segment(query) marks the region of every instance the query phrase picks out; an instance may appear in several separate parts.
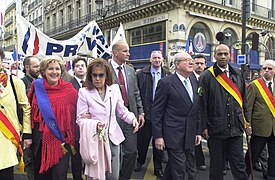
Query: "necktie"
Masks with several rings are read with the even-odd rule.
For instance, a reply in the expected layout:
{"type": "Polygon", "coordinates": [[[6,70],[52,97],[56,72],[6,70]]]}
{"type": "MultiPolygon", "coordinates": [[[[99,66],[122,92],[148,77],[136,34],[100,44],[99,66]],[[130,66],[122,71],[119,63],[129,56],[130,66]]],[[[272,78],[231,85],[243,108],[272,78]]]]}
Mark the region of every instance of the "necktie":
{"type": "Polygon", "coordinates": [[[82,79],[80,82],[80,86],[83,87],[83,85],[84,81],[82,79]]]}
{"type": "Polygon", "coordinates": [[[153,98],[154,100],[155,95],[156,87],[157,89],[157,84],[160,78],[159,77],[160,73],[158,72],[153,72],[154,75],[153,80],[153,98]]]}
{"type": "Polygon", "coordinates": [[[227,73],[229,71],[225,70],[223,71],[227,77],[229,77],[227,73]]]}
{"type": "Polygon", "coordinates": [[[124,99],[124,104],[127,108],[128,106],[128,99],[127,95],[125,82],[124,77],[122,71],[122,67],[120,66],[116,69],[118,69],[118,79],[120,83],[121,90],[123,101],[124,99]]]}
{"type": "Polygon", "coordinates": [[[270,91],[272,95],[273,93],[272,88],[271,84],[272,86],[272,82],[269,82],[268,84],[268,88],[270,91]]]}
{"type": "Polygon", "coordinates": [[[193,102],[193,93],[191,84],[189,79],[185,79],[184,81],[184,85],[187,91],[192,102],[193,102]]]}

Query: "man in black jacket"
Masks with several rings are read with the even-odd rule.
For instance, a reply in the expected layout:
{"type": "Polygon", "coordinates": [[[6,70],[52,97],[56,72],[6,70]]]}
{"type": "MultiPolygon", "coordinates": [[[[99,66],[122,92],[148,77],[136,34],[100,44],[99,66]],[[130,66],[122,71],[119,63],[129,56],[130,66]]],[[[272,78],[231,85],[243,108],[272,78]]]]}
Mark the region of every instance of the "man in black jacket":
{"type": "Polygon", "coordinates": [[[226,156],[230,163],[231,169],[234,179],[243,180],[247,180],[248,177],[245,171],[246,168],[244,160],[243,145],[243,135],[245,128],[250,127],[246,122],[247,107],[246,102],[246,91],[245,80],[243,74],[239,69],[235,68],[228,64],[230,56],[229,51],[229,47],[223,44],[219,44],[214,51],[214,56],[217,62],[200,76],[199,88],[198,92],[200,97],[199,109],[201,110],[199,116],[202,121],[203,135],[208,141],[208,145],[210,156],[210,180],[223,180],[223,169],[226,156]],[[239,94],[236,97],[235,94],[239,94]]]}
{"type": "MultiPolygon", "coordinates": [[[[141,167],[145,162],[149,144],[152,136],[151,110],[154,98],[154,95],[158,80],[166,76],[170,75],[170,72],[162,67],[163,57],[161,51],[152,51],[150,58],[150,65],[146,67],[139,71],[137,75],[138,85],[145,115],[145,122],[144,126],[138,132],[137,139],[137,143],[138,155],[136,164],[135,171],[140,171],[141,167]]],[[[163,151],[156,149],[154,139],[152,140],[153,152],[154,174],[159,177],[163,176],[161,161],[163,156],[163,151]]]]}
{"type": "MultiPolygon", "coordinates": [[[[34,79],[37,79],[40,73],[39,70],[40,65],[40,61],[38,57],[32,56],[28,56],[24,59],[23,64],[24,67],[23,72],[26,74],[24,75],[26,76],[21,79],[24,83],[26,88],[26,95],[28,95],[29,90],[32,83],[34,79]]],[[[33,156],[31,151],[30,148],[27,148],[23,150],[24,152],[24,160],[26,172],[27,174],[28,180],[34,180],[34,173],[33,160],[33,156]]]]}

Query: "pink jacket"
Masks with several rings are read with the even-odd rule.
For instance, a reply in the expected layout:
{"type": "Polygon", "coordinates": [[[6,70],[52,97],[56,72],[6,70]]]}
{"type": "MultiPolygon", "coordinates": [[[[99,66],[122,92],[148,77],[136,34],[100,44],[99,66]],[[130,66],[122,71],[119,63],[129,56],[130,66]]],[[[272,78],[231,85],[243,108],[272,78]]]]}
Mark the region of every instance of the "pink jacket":
{"type": "MultiPolygon", "coordinates": [[[[106,124],[106,132],[109,133],[109,137],[113,144],[118,145],[123,142],[125,138],[122,131],[119,126],[116,119],[116,115],[122,119],[127,123],[132,124],[132,120],[136,117],[133,113],[128,111],[124,104],[118,84],[114,84],[106,87],[106,94],[104,100],[102,100],[97,90],[96,89],[90,90],[86,88],[79,88],[79,96],[77,104],[77,124],[80,119],[82,114],[89,113],[91,114],[91,119],[98,120],[106,124]],[[110,108],[111,110],[111,119],[110,116],[110,108]],[[111,103],[111,108],[110,106],[111,103]]],[[[81,132],[80,135],[81,137],[81,132]]]]}
{"type": "Polygon", "coordinates": [[[80,143],[80,153],[83,160],[85,164],[85,170],[84,174],[88,176],[89,177],[97,179],[105,179],[105,175],[106,171],[111,173],[111,152],[109,144],[109,141],[106,141],[100,140],[97,131],[97,123],[101,121],[96,120],[86,119],[81,119],[77,122],[80,128],[81,136],[79,141],[80,143]]]}

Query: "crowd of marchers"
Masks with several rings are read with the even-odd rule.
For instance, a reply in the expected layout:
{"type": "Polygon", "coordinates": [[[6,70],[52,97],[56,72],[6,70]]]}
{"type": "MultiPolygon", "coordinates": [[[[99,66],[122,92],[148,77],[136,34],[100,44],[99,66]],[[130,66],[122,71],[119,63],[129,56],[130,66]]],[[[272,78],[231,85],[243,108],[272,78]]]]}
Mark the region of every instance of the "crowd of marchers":
{"type": "Polygon", "coordinates": [[[129,62],[130,56],[129,46],[126,41],[121,40],[112,45],[112,56],[107,60],[98,57],[88,63],[85,57],[75,57],[72,62],[73,76],[68,73],[65,67],[66,63],[62,57],[53,55],[40,59],[35,56],[29,56],[24,59],[24,76],[20,80],[17,70],[11,72],[3,62],[5,56],[4,51],[0,48],[0,180],[14,180],[14,169],[19,163],[20,171],[26,171],[29,180],[66,180],[70,163],[74,180],[119,180],[130,180],[133,171],[140,171],[145,163],[149,145],[152,141],[153,155],[154,175],[161,179],[168,180],[195,180],[198,173],[209,168],[209,180],[222,180],[229,166],[235,180],[248,180],[253,174],[253,169],[261,162],[260,169],[263,173],[263,178],[270,180],[275,179],[275,99],[274,86],[275,62],[271,60],[265,60],[260,71],[260,76],[251,81],[247,82],[242,71],[229,63],[230,58],[229,47],[223,44],[217,45],[214,50],[215,64],[207,68],[206,57],[200,53],[192,57],[188,52],[180,52],[174,55],[174,74],[163,63],[163,51],[155,50],[151,52],[149,65],[136,72],[129,62]],[[201,143],[202,139],[206,139],[210,157],[210,164],[206,166],[201,143]],[[244,135],[247,140],[248,148],[247,153],[243,153],[244,135]]]}

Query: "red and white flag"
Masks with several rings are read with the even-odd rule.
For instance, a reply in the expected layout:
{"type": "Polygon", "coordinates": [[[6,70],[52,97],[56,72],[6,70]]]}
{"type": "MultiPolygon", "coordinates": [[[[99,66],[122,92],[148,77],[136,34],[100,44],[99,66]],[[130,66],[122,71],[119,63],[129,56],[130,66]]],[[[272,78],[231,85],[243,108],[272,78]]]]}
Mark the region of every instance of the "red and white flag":
{"type": "Polygon", "coordinates": [[[191,55],[193,54],[193,45],[191,41],[190,36],[188,36],[188,38],[186,42],[186,44],[185,51],[191,55]]]}

